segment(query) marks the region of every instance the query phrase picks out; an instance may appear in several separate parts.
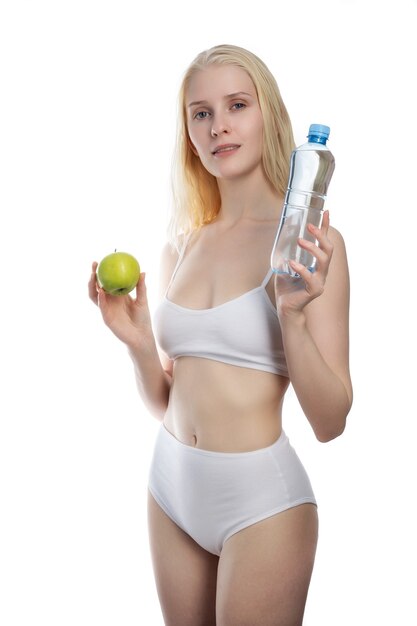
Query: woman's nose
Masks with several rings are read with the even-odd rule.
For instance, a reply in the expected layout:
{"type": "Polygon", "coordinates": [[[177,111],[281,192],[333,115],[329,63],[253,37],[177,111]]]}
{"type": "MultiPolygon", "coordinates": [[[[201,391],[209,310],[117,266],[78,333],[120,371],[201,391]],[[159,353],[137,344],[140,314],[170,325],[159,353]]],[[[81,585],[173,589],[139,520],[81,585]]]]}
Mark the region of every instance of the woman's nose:
{"type": "Polygon", "coordinates": [[[213,122],[211,130],[211,135],[213,138],[217,137],[221,134],[224,133],[230,133],[230,127],[226,120],[218,118],[215,120],[213,120],[213,122]]]}

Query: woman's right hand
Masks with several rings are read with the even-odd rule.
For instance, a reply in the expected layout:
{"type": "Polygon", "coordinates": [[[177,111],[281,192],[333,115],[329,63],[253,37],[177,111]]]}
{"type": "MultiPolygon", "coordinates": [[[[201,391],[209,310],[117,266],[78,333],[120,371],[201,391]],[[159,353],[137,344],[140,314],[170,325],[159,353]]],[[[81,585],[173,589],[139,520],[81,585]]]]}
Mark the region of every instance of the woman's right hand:
{"type": "Polygon", "coordinates": [[[129,295],[119,296],[113,296],[105,292],[98,284],[96,272],[98,264],[95,261],[92,265],[92,273],[88,285],[89,297],[100,309],[104,322],[119,339],[128,346],[132,348],[138,348],[153,338],[152,332],[151,319],[147,299],[145,280],[145,273],[141,273],[136,289],[136,298],[129,295]]]}

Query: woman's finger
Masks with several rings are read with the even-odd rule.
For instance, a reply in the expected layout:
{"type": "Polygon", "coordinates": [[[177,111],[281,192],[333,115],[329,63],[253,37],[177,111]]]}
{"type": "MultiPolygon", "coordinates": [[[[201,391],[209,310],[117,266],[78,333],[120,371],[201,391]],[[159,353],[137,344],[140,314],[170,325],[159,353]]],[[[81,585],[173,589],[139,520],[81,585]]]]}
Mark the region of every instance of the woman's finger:
{"type": "Polygon", "coordinates": [[[315,243],[309,241],[304,239],[298,239],[298,245],[302,248],[308,251],[311,255],[315,257],[317,261],[317,270],[322,270],[328,265],[330,261],[331,253],[330,247],[326,247],[326,249],[318,247],[315,243]]]}
{"type": "Polygon", "coordinates": [[[98,304],[97,287],[97,281],[96,272],[98,264],[95,262],[93,262],[92,267],[92,271],[88,285],[88,291],[90,299],[96,304],[98,304]]]}
{"type": "Polygon", "coordinates": [[[329,225],[329,216],[327,211],[326,211],[323,218],[323,222],[321,228],[318,228],[311,224],[308,225],[308,231],[315,236],[318,243],[319,247],[325,250],[329,255],[331,257],[333,250],[333,245],[328,237],[329,225]]]}
{"type": "Polygon", "coordinates": [[[97,285],[96,294],[97,292],[97,303],[103,315],[105,314],[105,311],[107,303],[107,295],[103,289],[97,285]]]}
{"type": "Polygon", "coordinates": [[[315,237],[318,242],[319,246],[323,249],[330,252],[334,249],[332,243],[328,237],[328,229],[318,228],[311,224],[309,224],[308,227],[309,232],[315,237]]]}
{"type": "Polygon", "coordinates": [[[327,209],[323,214],[322,222],[320,230],[327,236],[330,223],[329,215],[329,211],[327,209]]]}
{"type": "Polygon", "coordinates": [[[318,272],[312,272],[307,268],[303,265],[297,262],[290,260],[289,263],[293,270],[303,279],[307,293],[312,297],[316,297],[322,294],[324,289],[324,280],[318,276],[318,272]]]}
{"type": "Polygon", "coordinates": [[[135,303],[137,304],[147,302],[147,291],[145,281],[146,273],[142,272],[140,275],[138,282],[136,286],[136,296],[135,303]]]}

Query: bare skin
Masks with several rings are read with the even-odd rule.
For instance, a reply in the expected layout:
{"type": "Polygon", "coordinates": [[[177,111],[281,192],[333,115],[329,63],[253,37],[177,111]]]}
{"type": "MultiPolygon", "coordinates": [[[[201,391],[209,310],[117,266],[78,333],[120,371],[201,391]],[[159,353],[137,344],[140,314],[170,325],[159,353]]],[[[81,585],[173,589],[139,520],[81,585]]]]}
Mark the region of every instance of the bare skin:
{"type": "MultiPolygon", "coordinates": [[[[188,107],[190,141],[205,167],[217,178],[223,205],[216,220],[193,234],[175,279],[166,292],[178,256],[169,245],[163,250],[161,266],[161,295],[181,306],[198,310],[216,307],[260,285],[268,270],[269,258],[283,200],[268,184],[261,165],[261,137],[262,121],[253,85],[246,72],[233,66],[215,66],[197,73],[190,83],[186,101],[200,103],[188,107]],[[237,146],[226,156],[215,156],[212,148],[225,143],[237,146]],[[230,98],[229,93],[247,95],[230,98]]],[[[301,626],[317,543],[318,523],[316,507],[310,503],[294,507],[235,533],[227,541],[219,558],[205,551],[175,524],[149,495],[149,532],[156,582],[165,622],[168,626],[301,626]]],[[[127,347],[134,363],[138,388],[144,403],[175,437],[187,445],[222,452],[241,452],[266,447],[276,441],[282,430],[282,405],[289,378],[196,357],[180,357],[173,364],[156,346],[146,296],[145,278],[142,274],[135,297],[110,297],[97,287],[94,264],[89,286],[90,298],[99,306],[105,323],[127,347]]],[[[352,400],[348,360],[349,279],[343,238],[330,224],[327,212],[321,229],[313,230],[318,246],[300,240],[299,245],[310,250],[317,257],[317,270],[314,274],[294,265],[302,278],[295,283],[273,278],[266,287],[268,295],[278,312],[291,383],[316,437],[324,442],[342,434],[352,400]]]]}
{"type": "MultiPolygon", "coordinates": [[[[173,366],[173,377],[170,399],[164,419],[167,429],[183,442],[207,449],[222,451],[237,452],[265,447],[276,441],[281,431],[281,404],[288,382],[286,377],[209,360],[185,357],[177,360],[173,366]]],[[[268,270],[268,256],[266,252],[272,248],[277,223],[276,219],[257,221],[250,218],[226,228],[220,221],[205,227],[191,239],[182,263],[166,296],[177,304],[197,309],[216,307],[260,285],[268,270]]],[[[163,261],[163,274],[167,277],[171,275],[177,257],[167,249],[163,261]]],[[[272,279],[267,287],[270,300],[275,302],[274,283],[272,279]]],[[[167,362],[167,369],[173,365],[167,362]]]]}

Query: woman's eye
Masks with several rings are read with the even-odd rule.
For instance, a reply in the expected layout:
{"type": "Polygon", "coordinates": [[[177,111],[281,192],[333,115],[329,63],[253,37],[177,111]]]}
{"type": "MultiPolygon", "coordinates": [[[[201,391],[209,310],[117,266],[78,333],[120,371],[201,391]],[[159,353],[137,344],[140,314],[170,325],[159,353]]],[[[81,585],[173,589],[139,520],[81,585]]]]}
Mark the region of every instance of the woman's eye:
{"type": "Polygon", "coordinates": [[[246,107],[246,105],[245,104],[241,102],[238,102],[232,105],[232,109],[239,110],[246,107]]]}
{"type": "Polygon", "coordinates": [[[209,114],[207,111],[198,111],[194,116],[195,119],[201,120],[206,118],[209,114]]]}

